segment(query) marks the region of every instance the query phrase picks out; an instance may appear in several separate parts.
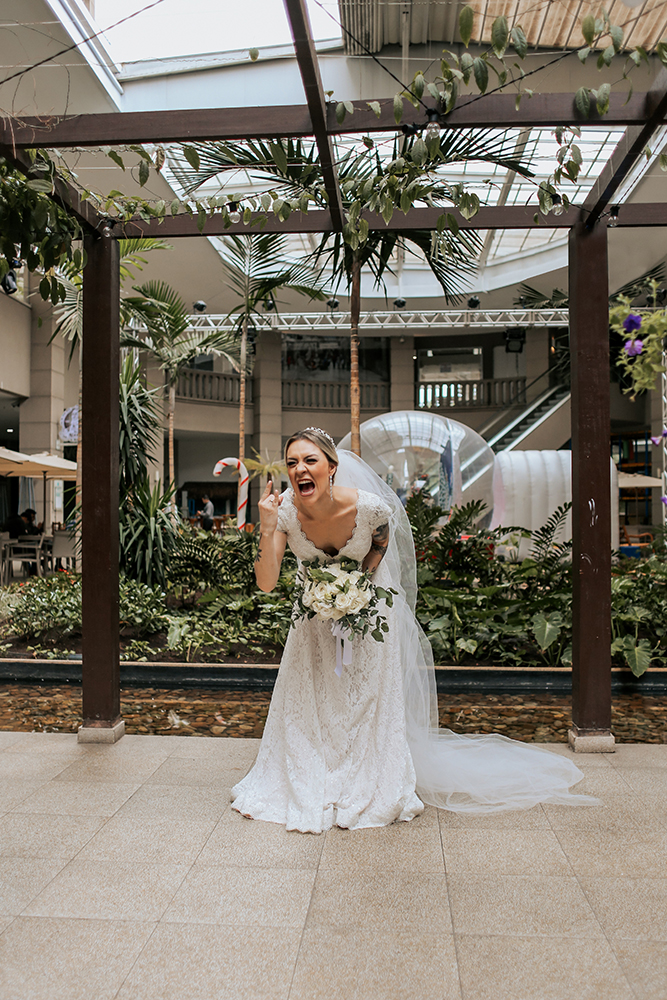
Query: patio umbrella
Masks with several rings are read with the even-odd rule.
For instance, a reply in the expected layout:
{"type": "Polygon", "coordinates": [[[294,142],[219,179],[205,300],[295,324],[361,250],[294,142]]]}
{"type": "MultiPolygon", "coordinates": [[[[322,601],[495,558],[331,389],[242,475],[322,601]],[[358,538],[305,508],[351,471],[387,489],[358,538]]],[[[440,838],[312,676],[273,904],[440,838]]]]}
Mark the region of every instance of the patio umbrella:
{"type": "Polygon", "coordinates": [[[642,489],[646,488],[661,487],[663,484],[660,478],[648,476],[640,474],[634,474],[618,472],[618,486],[623,489],[634,488],[642,489]]]}
{"type": "Polygon", "coordinates": [[[46,514],[46,480],[76,480],[77,463],[48,453],[41,453],[29,455],[0,447],[0,474],[8,476],[14,475],[28,478],[43,479],[43,502],[44,518],[46,514]]]}

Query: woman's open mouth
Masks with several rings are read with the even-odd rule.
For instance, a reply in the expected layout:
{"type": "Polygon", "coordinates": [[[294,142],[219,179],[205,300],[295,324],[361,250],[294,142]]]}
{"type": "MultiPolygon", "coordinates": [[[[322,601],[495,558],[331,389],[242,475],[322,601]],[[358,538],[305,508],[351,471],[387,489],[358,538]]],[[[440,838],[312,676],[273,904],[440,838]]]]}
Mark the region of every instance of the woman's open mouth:
{"type": "Polygon", "coordinates": [[[301,496],[306,496],[314,494],[315,489],[315,485],[313,481],[308,479],[305,479],[298,482],[298,489],[301,496]]]}

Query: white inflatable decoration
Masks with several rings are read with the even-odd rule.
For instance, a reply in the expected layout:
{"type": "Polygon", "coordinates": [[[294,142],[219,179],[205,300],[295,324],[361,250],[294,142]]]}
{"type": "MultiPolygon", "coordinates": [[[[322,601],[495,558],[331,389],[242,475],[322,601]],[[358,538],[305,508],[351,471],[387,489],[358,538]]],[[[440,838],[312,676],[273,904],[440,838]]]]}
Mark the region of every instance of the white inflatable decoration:
{"type": "Polygon", "coordinates": [[[240,531],[245,528],[247,512],[249,475],[245,466],[238,458],[229,457],[219,461],[215,466],[213,472],[214,476],[220,476],[224,467],[233,467],[238,471],[239,475],[237,509],[237,526],[240,531]]]}
{"type": "MultiPolygon", "coordinates": [[[[527,451],[513,450],[499,453],[495,459],[494,500],[492,527],[507,525],[519,526],[533,530],[541,528],[558,507],[572,500],[571,469],[571,452],[566,450],[552,451],[527,451]]],[[[611,547],[617,550],[619,543],[619,522],[618,479],[616,467],[610,458],[611,473],[612,530],[611,547]]],[[[565,541],[572,539],[571,514],[569,514],[556,540],[565,541]]],[[[519,545],[518,557],[523,558],[528,555],[530,544],[529,539],[522,539],[519,545]]]]}
{"type": "MultiPolygon", "coordinates": [[[[494,453],[482,437],[466,425],[438,414],[421,411],[394,411],[372,418],[361,425],[361,456],[402,499],[407,497],[414,488],[425,489],[438,504],[446,509],[475,500],[483,500],[488,507],[480,524],[488,524],[493,512],[494,453]]],[[[350,434],[339,442],[339,448],[350,449],[350,434]]]]}

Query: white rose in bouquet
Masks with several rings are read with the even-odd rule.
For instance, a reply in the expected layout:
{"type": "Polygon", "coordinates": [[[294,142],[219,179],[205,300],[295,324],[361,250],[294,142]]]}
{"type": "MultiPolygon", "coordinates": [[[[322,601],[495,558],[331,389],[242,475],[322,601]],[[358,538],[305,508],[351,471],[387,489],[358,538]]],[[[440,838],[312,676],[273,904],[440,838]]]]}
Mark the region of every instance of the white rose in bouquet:
{"type": "Polygon", "coordinates": [[[385,618],[378,613],[377,606],[380,600],[385,600],[388,607],[392,606],[394,591],[384,589],[373,584],[368,573],[364,572],[356,561],[343,559],[337,562],[322,565],[318,562],[302,564],[303,574],[297,587],[294,617],[317,617],[324,621],[339,622],[350,638],[355,635],[365,636],[369,633],[378,641],[384,641],[384,635],[388,630],[385,618]]]}

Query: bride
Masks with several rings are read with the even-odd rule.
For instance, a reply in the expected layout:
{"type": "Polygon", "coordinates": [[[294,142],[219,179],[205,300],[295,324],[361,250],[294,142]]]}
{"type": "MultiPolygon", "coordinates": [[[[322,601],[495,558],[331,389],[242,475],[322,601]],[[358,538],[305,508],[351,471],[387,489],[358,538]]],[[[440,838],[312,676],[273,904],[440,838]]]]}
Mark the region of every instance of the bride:
{"type": "Polygon", "coordinates": [[[284,451],[291,487],[279,497],[269,481],[260,502],[260,538],[255,567],[258,586],[267,593],[275,587],[287,542],[299,561],[316,561],[325,566],[343,557],[357,561],[378,586],[397,591],[392,608],[382,607],[390,629],[382,641],[355,637],[342,661],[331,622],[317,618],[294,620],[287,639],[256,764],[232,792],[234,808],[247,817],[283,824],[290,830],[318,833],[335,826],[353,829],[381,826],[418,816],[426,803],[448,810],[473,813],[529,808],[541,802],[587,806],[596,800],[569,791],[584,775],[568,758],[498,735],[460,735],[438,728],[436,687],[430,645],[415,619],[416,566],[410,526],[399,498],[367,465],[352,452],[337,452],[332,437],[312,426],[290,437],[284,451]]]}

